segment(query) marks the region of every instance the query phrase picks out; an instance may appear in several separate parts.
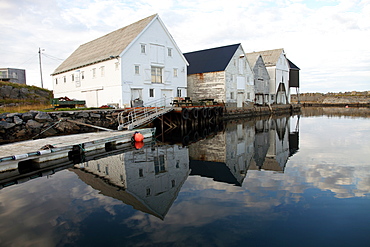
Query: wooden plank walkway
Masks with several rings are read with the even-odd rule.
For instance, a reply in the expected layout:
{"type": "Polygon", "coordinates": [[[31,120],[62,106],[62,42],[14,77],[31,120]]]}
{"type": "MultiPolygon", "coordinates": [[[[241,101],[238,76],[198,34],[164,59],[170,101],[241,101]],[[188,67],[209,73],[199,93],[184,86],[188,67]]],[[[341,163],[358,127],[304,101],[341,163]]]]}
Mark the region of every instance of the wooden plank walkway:
{"type": "Polygon", "coordinates": [[[76,146],[84,152],[89,152],[94,150],[106,148],[106,144],[115,145],[131,142],[132,135],[137,131],[144,135],[144,138],[152,138],[156,129],[152,128],[147,128],[145,129],[141,129],[129,131],[109,131],[89,133],[78,134],[52,137],[41,139],[19,142],[2,145],[0,147],[0,172],[11,169],[17,169],[19,162],[31,159],[36,163],[40,163],[63,158],[68,157],[69,151],[76,150],[76,146]],[[50,148],[43,149],[48,146],[50,148]]]}

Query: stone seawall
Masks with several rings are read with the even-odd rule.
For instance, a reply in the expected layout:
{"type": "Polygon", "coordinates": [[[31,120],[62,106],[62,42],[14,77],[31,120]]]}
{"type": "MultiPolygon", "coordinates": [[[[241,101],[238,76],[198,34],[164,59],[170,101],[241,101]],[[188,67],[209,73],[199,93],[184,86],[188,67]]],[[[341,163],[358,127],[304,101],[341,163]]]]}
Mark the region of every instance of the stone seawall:
{"type": "Polygon", "coordinates": [[[259,106],[240,108],[227,108],[224,114],[224,119],[231,119],[243,117],[252,117],[268,115],[278,115],[296,112],[300,112],[301,106],[297,104],[286,104],[284,105],[277,105],[263,106],[259,106]]]}
{"type": "MultiPolygon", "coordinates": [[[[73,111],[47,112],[36,111],[32,111],[25,113],[8,113],[0,114],[0,144],[33,139],[62,135],[66,135],[80,133],[97,132],[97,128],[86,126],[86,125],[92,125],[106,128],[116,130],[118,126],[117,117],[118,113],[123,110],[105,110],[73,111]],[[74,121],[69,122],[68,120],[74,121]],[[83,124],[75,123],[78,122],[83,124]]],[[[300,110],[300,105],[273,105],[269,106],[261,106],[238,108],[227,107],[224,113],[223,119],[232,119],[244,117],[250,117],[268,115],[277,115],[295,112],[300,110]]]]}
{"type": "Polygon", "coordinates": [[[2,144],[17,141],[27,140],[52,136],[81,133],[94,132],[98,130],[94,128],[66,121],[70,120],[96,126],[112,129],[117,129],[118,124],[116,119],[117,111],[113,110],[91,110],[89,111],[74,111],[52,112],[47,113],[38,111],[32,111],[25,113],[9,113],[0,114],[0,144],[2,144]]]}

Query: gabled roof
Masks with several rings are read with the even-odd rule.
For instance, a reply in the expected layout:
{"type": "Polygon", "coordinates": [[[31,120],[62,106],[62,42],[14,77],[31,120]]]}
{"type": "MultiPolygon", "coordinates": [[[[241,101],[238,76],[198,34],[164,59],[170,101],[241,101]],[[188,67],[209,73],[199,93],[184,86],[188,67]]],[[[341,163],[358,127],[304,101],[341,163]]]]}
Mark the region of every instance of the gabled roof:
{"type": "Polygon", "coordinates": [[[90,64],[96,63],[115,58],[121,54],[129,45],[154,19],[158,17],[158,15],[154,14],[127,26],[114,31],[94,40],[84,44],[80,46],[60,65],[56,68],[52,75],[53,75],[80,68],[90,64]]]}
{"type": "Polygon", "coordinates": [[[286,60],[288,60],[289,68],[292,69],[296,70],[300,70],[300,68],[298,67],[292,62],[288,59],[286,60]]]}
{"type": "Polygon", "coordinates": [[[197,51],[186,53],[184,55],[189,64],[187,72],[189,74],[203,73],[220,71],[224,71],[241,43],[237,44],[209,49],[197,51]]]}
{"type": "Polygon", "coordinates": [[[247,60],[251,67],[252,68],[254,67],[258,59],[261,55],[254,52],[252,53],[246,53],[247,60]]]}
{"type": "Polygon", "coordinates": [[[262,57],[264,61],[266,67],[276,66],[276,64],[281,54],[284,53],[283,47],[279,49],[269,50],[256,52],[248,53],[249,54],[256,54],[256,55],[260,54],[262,57]]]}

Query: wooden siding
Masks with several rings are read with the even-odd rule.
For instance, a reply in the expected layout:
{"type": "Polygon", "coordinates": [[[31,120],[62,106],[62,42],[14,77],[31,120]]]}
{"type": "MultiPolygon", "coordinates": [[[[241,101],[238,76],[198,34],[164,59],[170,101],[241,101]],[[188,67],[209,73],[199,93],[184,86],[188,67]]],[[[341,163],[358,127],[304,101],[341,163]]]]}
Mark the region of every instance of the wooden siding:
{"type": "Polygon", "coordinates": [[[196,74],[188,75],[187,80],[188,78],[188,95],[191,99],[196,101],[204,99],[213,99],[219,102],[226,102],[225,93],[225,72],[221,71],[221,72],[200,73],[196,74]]]}

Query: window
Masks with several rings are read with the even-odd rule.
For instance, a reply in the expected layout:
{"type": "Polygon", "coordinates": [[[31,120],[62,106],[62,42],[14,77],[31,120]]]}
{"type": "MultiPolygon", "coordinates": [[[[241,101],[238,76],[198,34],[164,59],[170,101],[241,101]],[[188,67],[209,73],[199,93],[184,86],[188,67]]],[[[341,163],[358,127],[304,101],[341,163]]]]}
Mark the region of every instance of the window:
{"type": "Polygon", "coordinates": [[[140,168],[139,171],[139,177],[143,177],[143,169],[140,168]]]}
{"type": "Polygon", "coordinates": [[[154,83],[163,83],[162,75],[163,73],[163,68],[159,67],[151,67],[151,82],[154,83]]]}
{"type": "Polygon", "coordinates": [[[177,97],[181,97],[181,89],[177,89],[177,97]]]}
{"type": "Polygon", "coordinates": [[[139,75],[140,73],[140,66],[139,65],[135,65],[135,75],[139,75]]]}
{"type": "Polygon", "coordinates": [[[72,83],[74,80],[74,74],[72,74],[71,77],[72,83]]]}
{"type": "Polygon", "coordinates": [[[273,102],[274,99],[274,95],[271,95],[271,99],[273,102]]]}
{"type": "Polygon", "coordinates": [[[147,188],[146,191],[146,196],[150,196],[151,192],[150,188],[147,188]]]}
{"type": "Polygon", "coordinates": [[[92,77],[95,78],[96,76],[96,69],[94,67],[92,70],[92,77]]]}
{"type": "Polygon", "coordinates": [[[81,74],[81,79],[84,79],[84,71],[82,71],[81,74]]]}
{"type": "Polygon", "coordinates": [[[101,77],[104,77],[105,75],[105,66],[101,66],[100,68],[101,72],[101,77]]]}
{"type": "Polygon", "coordinates": [[[165,172],[165,162],[164,155],[159,155],[159,157],[154,157],[154,161],[155,173],[156,175],[160,173],[165,172]]]}
{"type": "Polygon", "coordinates": [[[172,57],[172,48],[168,48],[168,56],[171,57],[172,57]]]}
{"type": "Polygon", "coordinates": [[[230,95],[230,99],[234,99],[234,92],[231,92],[230,95]]]}
{"type": "Polygon", "coordinates": [[[55,81],[55,84],[58,84],[58,79],[56,77],[55,81]]]}
{"type": "Polygon", "coordinates": [[[154,89],[149,89],[149,97],[154,97],[154,89]]]}
{"type": "Polygon", "coordinates": [[[176,184],[175,181],[176,180],[171,180],[172,189],[173,188],[174,188],[176,184]]]}
{"type": "Polygon", "coordinates": [[[146,45],[145,44],[141,44],[141,53],[144,54],[146,53],[146,45]]]}
{"type": "Polygon", "coordinates": [[[250,93],[248,91],[247,95],[247,99],[250,99],[250,93]]]}
{"type": "Polygon", "coordinates": [[[174,77],[178,77],[178,70],[179,69],[175,68],[173,70],[173,75],[174,77]]]}
{"type": "Polygon", "coordinates": [[[66,76],[63,77],[64,83],[66,83],[66,76]]]}

